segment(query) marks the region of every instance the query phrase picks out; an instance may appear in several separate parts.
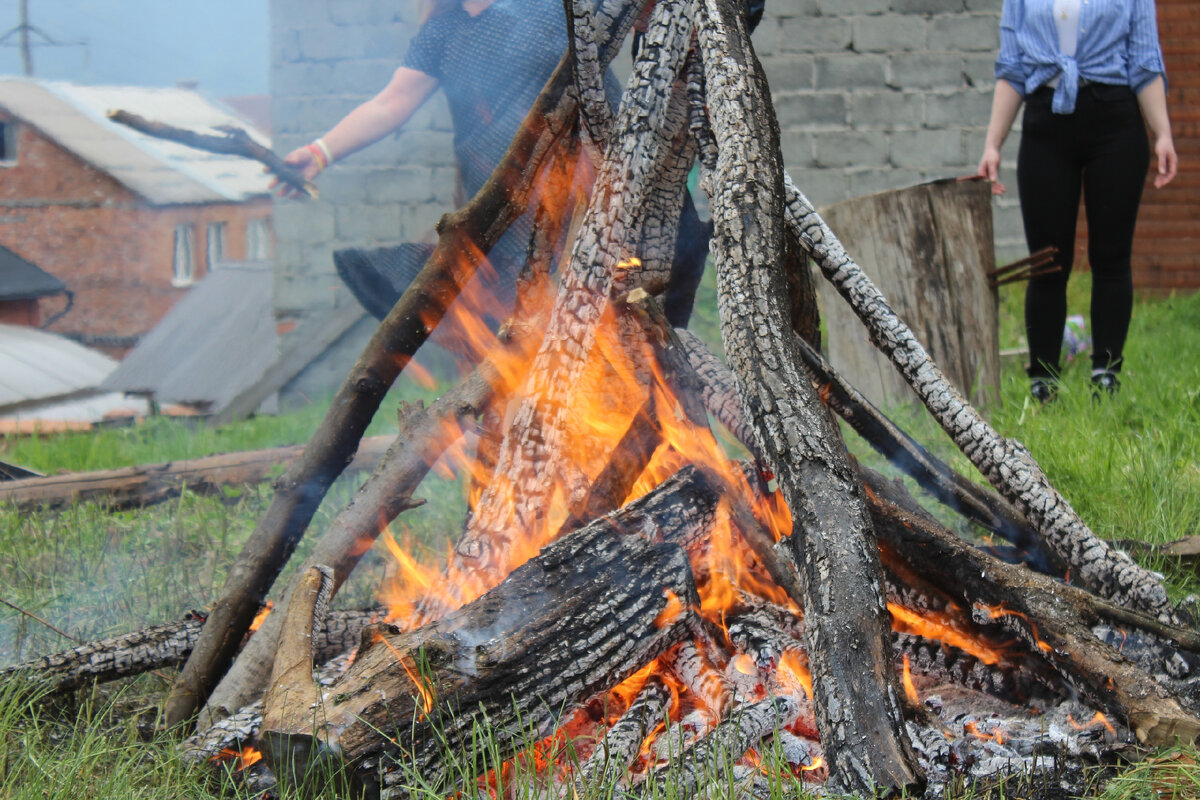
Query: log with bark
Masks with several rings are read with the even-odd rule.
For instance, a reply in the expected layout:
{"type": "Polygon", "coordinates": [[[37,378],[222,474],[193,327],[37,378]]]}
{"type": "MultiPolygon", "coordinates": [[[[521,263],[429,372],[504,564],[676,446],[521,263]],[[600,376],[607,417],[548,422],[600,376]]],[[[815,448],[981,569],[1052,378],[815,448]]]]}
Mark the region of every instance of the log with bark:
{"type": "MultiPolygon", "coordinates": [[[[352,667],[316,707],[279,709],[291,697],[315,698],[310,677],[290,672],[292,682],[276,683],[268,699],[277,709],[264,708],[264,737],[272,760],[293,770],[299,754],[331,753],[361,772],[376,769],[380,758],[399,758],[433,785],[448,786],[446,753],[469,752],[474,727],[485,719],[493,726],[500,758],[508,758],[519,744],[524,730],[548,731],[556,719],[599,691],[607,690],[688,634],[688,609],[699,604],[687,556],[677,545],[624,532],[693,530],[711,520],[719,497],[703,480],[673,483],[623,511],[571,533],[516,570],[491,592],[437,622],[407,634],[385,625],[368,630],[352,667]],[[671,612],[679,602],[685,611],[671,612]]],[[[465,774],[480,774],[490,767],[481,760],[457,766],[465,774]]],[[[304,632],[311,623],[312,611],[304,606],[293,617],[304,632]]]]}
{"type": "MultiPolygon", "coordinates": [[[[274,470],[291,462],[304,452],[306,444],[282,447],[96,471],[25,478],[0,483],[0,505],[11,503],[22,513],[40,510],[57,510],[79,503],[92,502],[117,510],[144,507],[178,497],[185,487],[196,494],[220,494],[228,487],[261,483],[269,478],[274,470]]],[[[392,438],[377,436],[364,439],[346,469],[352,471],[375,469],[392,438]]]]}
{"type": "MultiPolygon", "coordinates": [[[[204,614],[192,613],[183,619],[91,642],[0,670],[0,680],[22,680],[34,683],[52,693],[71,690],[96,682],[104,682],[131,677],[160,668],[175,666],[183,662],[190,653],[206,621],[204,614]]],[[[315,658],[321,663],[351,650],[357,645],[362,629],[385,615],[383,608],[363,611],[333,611],[327,617],[313,643],[315,658]]]]}

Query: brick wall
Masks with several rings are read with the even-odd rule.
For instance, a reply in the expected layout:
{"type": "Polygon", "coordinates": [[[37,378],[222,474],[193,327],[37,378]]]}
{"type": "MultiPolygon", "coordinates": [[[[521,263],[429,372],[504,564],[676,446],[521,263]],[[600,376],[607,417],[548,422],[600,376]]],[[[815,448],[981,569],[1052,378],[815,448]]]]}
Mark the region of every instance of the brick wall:
{"type": "MultiPolygon", "coordinates": [[[[208,223],[226,223],[226,259],[243,259],[246,255],[246,223],[251,219],[270,219],[271,201],[265,197],[250,202],[152,207],[102,171],[92,168],[26,124],[18,124],[18,160],[14,166],[0,168],[0,243],[63,281],[75,295],[74,308],[50,328],[120,356],[134,339],[151,329],[183,295],[187,288],[172,285],[175,226],[191,225],[197,280],[205,274],[208,223]]],[[[62,297],[41,300],[43,318],[63,308],[62,297]]]]}

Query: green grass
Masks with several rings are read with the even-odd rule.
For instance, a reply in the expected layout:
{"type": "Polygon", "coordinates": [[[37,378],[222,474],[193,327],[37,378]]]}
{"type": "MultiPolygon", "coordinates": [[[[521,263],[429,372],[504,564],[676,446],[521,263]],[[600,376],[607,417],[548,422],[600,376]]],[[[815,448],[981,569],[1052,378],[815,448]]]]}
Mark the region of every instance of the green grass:
{"type": "MultiPolygon", "coordinates": [[[[1195,533],[1200,512],[1200,295],[1140,300],[1135,309],[1121,394],[1095,404],[1088,389],[1087,363],[1078,360],[1067,367],[1058,402],[1041,408],[1027,401],[1027,384],[1018,362],[1004,366],[1001,404],[987,412],[999,432],[1024,442],[1087,523],[1102,536],[1160,543],[1195,533]]],[[[230,491],[223,498],[184,496],[150,509],[113,513],[88,503],[57,514],[0,512],[0,598],[39,616],[78,639],[87,640],[173,619],[212,602],[234,557],[269,503],[270,491],[264,486],[230,491]]],[[[170,674],[96,688],[48,703],[15,688],[0,686],[0,797],[210,797],[234,791],[207,769],[187,766],[175,758],[170,737],[150,735],[170,674]]],[[[141,426],[62,436],[0,440],[0,458],[44,471],[106,468],[307,441],[324,413],[323,403],[294,412],[212,430],[187,421],[160,419],[141,426]]],[[[465,511],[462,482],[430,477],[419,493],[431,502],[404,515],[392,529],[436,549],[460,529],[465,511]]],[[[28,616],[0,606],[0,666],[68,647],[71,642],[28,616]]],[[[1105,795],[1113,800],[1150,796],[1167,768],[1184,775],[1177,783],[1196,797],[1194,768],[1196,752],[1189,749],[1155,754],[1157,760],[1127,770],[1105,795]]],[[[368,606],[391,566],[378,547],[369,554],[336,602],[341,607],[368,606]]],[[[969,474],[970,467],[922,411],[894,409],[894,417],[933,450],[969,474]]],[[[303,552],[351,497],[360,477],[338,482],[318,513],[303,552]]],[[[711,270],[701,290],[694,327],[707,340],[718,338],[711,270]]],[[[1002,295],[1002,348],[1020,344],[1020,289],[1002,295]]],[[[388,399],[371,432],[392,430],[398,400],[429,393],[407,386],[388,399]]],[[[1176,597],[1200,590],[1195,574],[1157,563],[1167,571],[1176,597]]],[[[1087,275],[1072,279],[1071,312],[1086,314],[1087,275]]],[[[412,775],[417,794],[442,796],[412,775]]],[[[779,788],[778,797],[796,795],[795,785],[779,788]]],[[[853,449],[866,457],[866,449],[848,433],[853,449]]]]}

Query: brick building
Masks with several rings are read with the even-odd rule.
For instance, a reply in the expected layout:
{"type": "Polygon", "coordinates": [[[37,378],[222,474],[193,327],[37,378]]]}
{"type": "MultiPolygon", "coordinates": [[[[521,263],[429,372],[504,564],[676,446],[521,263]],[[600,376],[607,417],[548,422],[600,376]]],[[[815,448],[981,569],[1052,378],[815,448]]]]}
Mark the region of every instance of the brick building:
{"type": "MultiPolygon", "coordinates": [[[[933,178],[975,173],[990,109],[1001,0],[768,0],[765,17],[753,39],[767,73],[782,130],[784,162],[802,190],[819,206],[875,191],[902,187],[933,178]]],[[[293,319],[355,302],[339,285],[330,256],[338,247],[383,245],[424,238],[440,215],[451,208],[455,180],[448,113],[439,94],[400,133],[355,156],[321,176],[322,200],[316,203],[291,202],[277,205],[276,313],[293,319]]],[[[310,141],[386,83],[417,27],[415,0],[295,0],[272,4],[272,120],[282,153],[310,141]]],[[[1185,170],[1200,157],[1200,70],[1200,0],[1159,0],[1160,27],[1170,75],[1172,116],[1185,171],[1170,190],[1148,191],[1136,249],[1135,280],[1140,288],[1200,286],[1193,206],[1200,180],[1185,170]]],[[[1002,259],[1024,254],[1024,239],[1015,188],[1016,133],[1005,148],[1004,178],[1014,189],[994,205],[997,248],[1002,259]]],[[[613,66],[627,69],[627,56],[613,66]]],[[[342,354],[346,366],[354,355],[342,354]]]]}
{"type": "MultiPolygon", "coordinates": [[[[0,84],[0,244],[60,279],[74,296],[74,305],[50,329],[119,356],[155,325],[193,282],[225,260],[268,259],[271,253],[271,205],[267,179],[255,163],[232,157],[214,156],[136,133],[105,119],[106,110],[121,108],[170,124],[197,129],[226,124],[248,127],[244,120],[192,90],[131,87],[88,87],[7,77],[0,84]]],[[[43,300],[43,317],[61,310],[61,301],[43,300]]]]}

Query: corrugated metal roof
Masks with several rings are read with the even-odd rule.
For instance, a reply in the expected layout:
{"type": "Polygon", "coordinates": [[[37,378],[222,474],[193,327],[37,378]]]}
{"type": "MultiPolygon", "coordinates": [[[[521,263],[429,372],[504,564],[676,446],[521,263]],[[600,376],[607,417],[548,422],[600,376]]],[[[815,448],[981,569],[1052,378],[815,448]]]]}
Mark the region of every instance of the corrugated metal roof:
{"type": "Polygon", "coordinates": [[[29,300],[61,293],[67,289],[62,281],[4,247],[0,245],[0,300],[29,300]]]}
{"type": "Polygon", "coordinates": [[[277,357],[278,343],[272,305],[272,274],[269,266],[261,264],[229,264],[215,270],[198,283],[133,349],[100,388],[109,390],[152,393],[159,402],[204,405],[217,412],[239,393],[260,378],[277,357]]]}
{"type": "Polygon", "coordinates": [[[258,163],[233,156],[212,154],[142,134],[108,120],[105,113],[121,108],[155,121],[203,132],[223,124],[241,127],[262,144],[270,146],[270,138],[228,108],[190,89],[112,86],[88,86],[32,79],[7,77],[0,80],[0,105],[91,165],[108,174],[150,202],[158,205],[236,201],[269,194],[269,178],[258,163]]]}
{"type": "Polygon", "coordinates": [[[61,336],[29,327],[0,324],[0,410],[52,398],[65,398],[92,389],[102,382],[118,365],[114,359],[61,336]]]}

